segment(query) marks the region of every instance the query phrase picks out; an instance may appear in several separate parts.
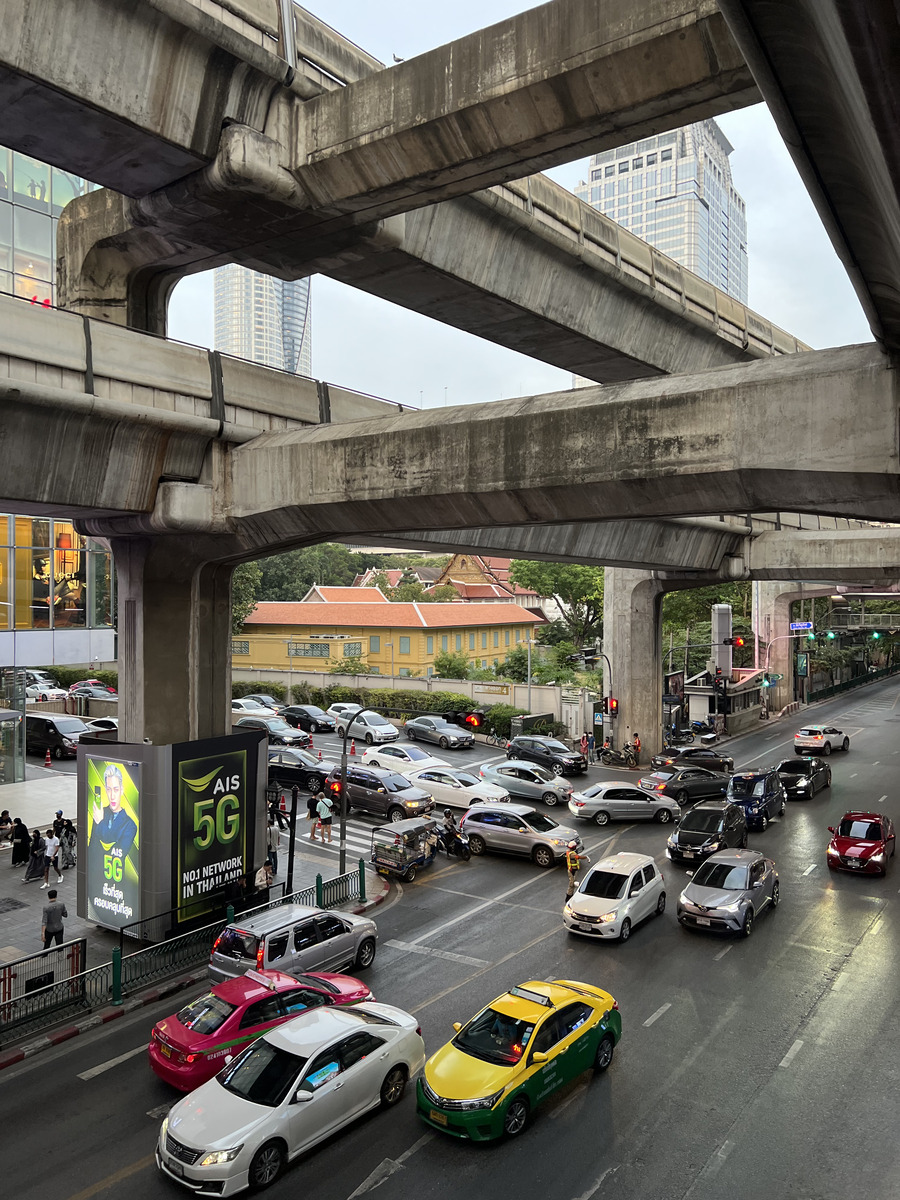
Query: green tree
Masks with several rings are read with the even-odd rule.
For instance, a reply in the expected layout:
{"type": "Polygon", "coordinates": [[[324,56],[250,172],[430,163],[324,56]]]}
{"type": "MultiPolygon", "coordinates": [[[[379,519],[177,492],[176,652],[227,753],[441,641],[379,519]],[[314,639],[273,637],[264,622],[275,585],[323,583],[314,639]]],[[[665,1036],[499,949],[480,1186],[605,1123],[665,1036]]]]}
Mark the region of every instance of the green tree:
{"type": "Polygon", "coordinates": [[[253,561],[237,565],[232,575],[231,594],[231,618],[232,632],[235,636],[240,633],[246,619],[256,606],[262,577],[262,572],[258,562],[253,561]]]}
{"type": "Polygon", "coordinates": [[[528,674],[528,656],[526,648],[521,646],[513,648],[503,661],[496,667],[496,673],[504,678],[517,682],[527,682],[528,674]]]}
{"type": "Polygon", "coordinates": [[[579,648],[602,634],[603,598],[603,569],[573,564],[562,564],[524,560],[516,560],[511,563],[509,580],[532,590],[542,597],[553,598],[559,606],[570,638],[579,648]]]}
{"type": "Polygon", "coordinates": [[[393,591],[391,598],[394,602],[403,602],[407,603],[416,602],[431,602],[432,597],[426,593],[423,584],[411,577],[407,579],[402,578],[393,591]]]}
{"type": "Polygon", "coordinates": [[[349,656],[335,659],[329,667],[329,673],[334,674],[354,675],[368,673],[368,665],[365,659],[359,656],[349,656]]]}
{"type": "Polygon", "coordinates": [[[384,556],[352,553],[342,544],[322,543],[259,560],[263,575],[258,599],[266,601],[300,601],[313,584],[328,586],[349,586],[357,575],[369,567],[382,565],[384,556]]]}
{"type": "Polygon", "coordinates": [[[465,656],[460,652],[438,651],[434,657],[434,672],[442,678],[449,679],[466,679],[468,675],[469,663],[465,656]]]}
{"type": "Polygon", "coordinates": [[[458,599],[458,593],[455,587],[451,584],[442,584],[433,588],[429,594],[430,599],[436,602],[451,602],[458,599]]]}

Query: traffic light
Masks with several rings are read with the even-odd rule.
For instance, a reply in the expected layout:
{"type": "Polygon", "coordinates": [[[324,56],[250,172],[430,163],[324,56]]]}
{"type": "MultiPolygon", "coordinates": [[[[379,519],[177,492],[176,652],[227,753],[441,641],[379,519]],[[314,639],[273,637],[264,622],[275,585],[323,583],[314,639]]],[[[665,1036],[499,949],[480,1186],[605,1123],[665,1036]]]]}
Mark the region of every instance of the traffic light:
{"type": "Polygon", "coordinates": [[[874,641],[880,639],[881,635],[879,632],[876,631],[871,634],[874,641]]]}
{"type": "Polygon", "coordinates": [[[816,634],[813,632],[807,633],[807,640],[810,642],[815,642],[816,638],[816,634]]]}
{"type": "Polygon", "coordinates": [[[609,696],[604,698],[603,703],[603,713],[613,718],[618,716],[619,703],[616,698],[609,696]]]}
{"type": "Polygon", "coordinates": [[[721,668],[717,667],[712,682],[714,693],[721,693],[724,689],[724,681],[721,668]]]}
{"type": "Polygon", "coordinates": [[[743,647],[745,644],[745,639],[740,636],[735,636],[733,637],[725,638],[723,642],[724,645],[732,645],[736,647],[743,647]]]}
{"type": "Polygon", "coordinates": [[[473,710],[463,715],[461,724],[473,732],[477,732],[483,728],[485,721],[485,714],[483,710],[473,710]]]}
{"type": "Polygon", "coordinates": [[[829,640],[834,640],[836,636],[835,631],[829,630],[826,634],[826,638],[829,640]]]}
{"type": "Polygon", "coordinates": [[[581,653],[585,666],[591,666],[597,663],[599,656],[598,650],[594,647],[583,647],[581,653]]]}
{"type": "Polygon", "coordinates": [[[329,784],[329,792],[331,793],[331,797],[336,806],[340,804],[342,790],[342,781],[339,779],[333,779],[329,784]]]}

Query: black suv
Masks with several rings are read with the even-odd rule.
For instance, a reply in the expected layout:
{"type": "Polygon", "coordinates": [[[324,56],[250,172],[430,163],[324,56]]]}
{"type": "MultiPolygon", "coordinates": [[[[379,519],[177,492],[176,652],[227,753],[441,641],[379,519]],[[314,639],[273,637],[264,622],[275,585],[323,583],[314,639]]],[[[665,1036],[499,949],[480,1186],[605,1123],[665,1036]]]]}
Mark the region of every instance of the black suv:
{"type": "Polygon", "coordinates": [[[787,798],[785,788],[777,771],[772,769],[763,769],[737,773],[730,779],[726,793],[726,798],[742,807],[749,827],[765,830],[773,817],[784,815],[787,798]]]}
{"type": "Polygon", "coordinates": [[[318,760],[316,756],[303,750],[288,748],[281,749],[271,748],[268,753],[268,783],[270,787],[277,787],[290,790],[295,784],[302,790],[315,793],[323,789],[330,773],[338,769],[337,764],[328,761],[318,760]]]}
{"type": "Polygon", "coordinates": [[[520,735],[513,738],[507,745],[507,758],[533,762],[546,767],[558,775],[585,773],[588,765],[585,757],[579,751],[571,750],[562,742],[549,737],[520,735]]]}
{"type": "Polygon", "coordinates": [[[747,844],[747,825],[743,808],[725,799],[702,801],[684,814],[677,829],[669,838],[667,844],[667,857],[676,862],[688,865],[701,862],[714,852],[730,848],[745,848],[747,844]]]}
{"type": "MultiPolygon", "coordinates": [[[[347,812],[355,808],[394,822],[427,815],[433,811],[435,803],[431,794],[412,783],[402,775],[387,769],[352,765],[347,768],[347,812]]],[[[336,798],[341,776],[340,768],[336,768],[329,775],[328,784],[336,798]]]]}

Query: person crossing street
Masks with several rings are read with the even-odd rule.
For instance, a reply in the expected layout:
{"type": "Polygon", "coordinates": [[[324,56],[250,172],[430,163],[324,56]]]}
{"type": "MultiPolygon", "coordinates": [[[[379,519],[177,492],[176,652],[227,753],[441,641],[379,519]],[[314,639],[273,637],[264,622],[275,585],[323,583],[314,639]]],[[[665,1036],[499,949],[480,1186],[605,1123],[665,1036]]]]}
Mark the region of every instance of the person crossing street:
{"type": "Polygon", "coordinates": [[[566,864],[568,876],[568,883],[566,895],[567,900],[573,896],[577,888],[577,874],[581,867],[581,863],[590,861],[588,856],[579,854],[577,848],[577,842],[573,840],[567,844],[566,859],[566,864]]]}

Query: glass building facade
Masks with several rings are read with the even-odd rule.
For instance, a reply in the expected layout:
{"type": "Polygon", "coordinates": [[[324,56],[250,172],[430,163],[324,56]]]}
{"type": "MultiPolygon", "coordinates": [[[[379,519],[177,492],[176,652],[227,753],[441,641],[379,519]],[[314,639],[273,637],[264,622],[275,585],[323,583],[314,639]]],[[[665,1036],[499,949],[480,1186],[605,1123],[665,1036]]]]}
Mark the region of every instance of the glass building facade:
{"type": "Polygon", "coordinates": [[[19,296],[37,303],[55,304],[55,267],[56,225],[63,208],[75,197],[94,189],[93,185],[76,176],[4,147],[0,146],[0,292],[19,296]]]}
{"type": "Polygon", "coordinates": [[[748,264],[745,202],[733,186],[729,161],[733,148],[714,120],[706,120],[595,155],[590,159],[590,179],[575,188],[578,197],[721,290],[746,304],[748,299],[748,264]]]}
{"type": "Polygon", "coordinates": [[[214,271],[214,342],[217,350],[267,366],[306,376],[311,375],[311,329],[310,280],[285,281],[230,263],[214,271]]]}

